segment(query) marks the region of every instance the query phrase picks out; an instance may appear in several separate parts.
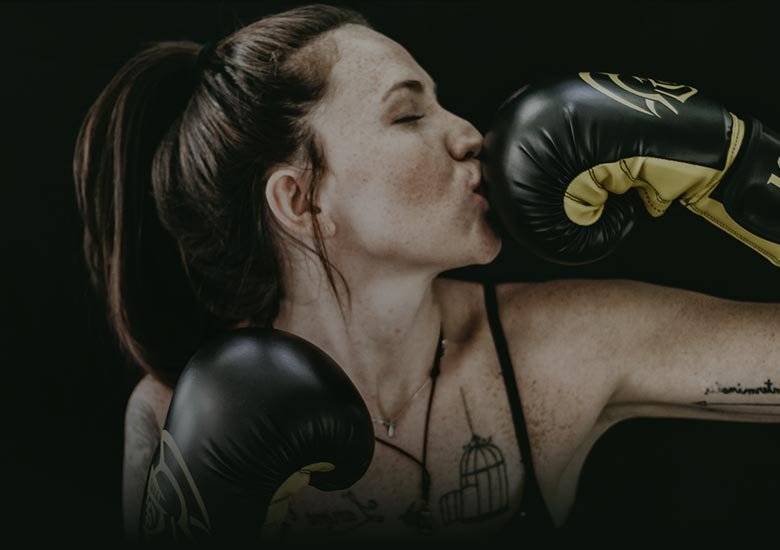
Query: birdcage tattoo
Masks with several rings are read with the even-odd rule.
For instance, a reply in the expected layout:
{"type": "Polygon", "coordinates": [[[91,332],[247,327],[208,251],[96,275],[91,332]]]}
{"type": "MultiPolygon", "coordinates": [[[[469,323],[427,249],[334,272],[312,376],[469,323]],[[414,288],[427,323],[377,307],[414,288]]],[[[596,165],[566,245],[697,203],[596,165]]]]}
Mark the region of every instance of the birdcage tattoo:
{"type": "Polygon", "coordinates": [[[457,521],[468,523],[488,519],[499,515],[508,510],[508,481],[504,456],[500,449],[492,443],[492,436],[486,439],[474,433],[464,396],[463,398],[467,417],[472,434],[470,442],[463,446],[464,452],[460,461],[459,488],[443,495],[440,499],[440,509],[441,520],[444,526],[457,521]]]}

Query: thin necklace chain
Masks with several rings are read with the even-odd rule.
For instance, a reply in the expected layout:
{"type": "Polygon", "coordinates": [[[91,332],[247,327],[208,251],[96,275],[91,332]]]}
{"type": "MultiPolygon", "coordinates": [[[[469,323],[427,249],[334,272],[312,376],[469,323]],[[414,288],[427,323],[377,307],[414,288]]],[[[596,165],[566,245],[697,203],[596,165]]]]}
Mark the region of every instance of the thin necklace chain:
{"type": "MultiPolygon", "coordinates": [[[[393,417],[383,418],[372,417],[372,421],[375,423],[385,425],[387,428],[387,437],[392,438],[395,432],[395,427],[396,423],[403,413],[418,394],[424,389],[427,384],[431,382],[432,377],[430,375],[426,381],[422,384],[408,400],[401,410],[395,415],[393,417]]],[[[437,349],[440,349],[442,354],[446,348],[446,339],[442,338],[437,349]]]]}
{"type": "Polygon", "coordinates": [[[373,417],[372,419],[374,423],[382,424],[387,426],[388,437],[393,437],[395,424],[411,402],[419,393],[431,380],[430,376],[406,403],[402,409],[393,417],[389,417],[385,419],[373,417]]]}

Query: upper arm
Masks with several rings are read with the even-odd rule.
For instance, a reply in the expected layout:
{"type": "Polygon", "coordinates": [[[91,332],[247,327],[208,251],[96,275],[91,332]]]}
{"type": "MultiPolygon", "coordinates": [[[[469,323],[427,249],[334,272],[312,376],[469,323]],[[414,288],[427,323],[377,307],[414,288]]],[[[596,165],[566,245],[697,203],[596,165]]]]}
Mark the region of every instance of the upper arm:
{"type": "Polygon", "coordinates": [[[122,502],[125,533],[128,538],[135,539],[148,468],[159,440],[173,391],[150,375],[146,375],[138,383],[131,394],[127,404],[124,423],[125,429],[122,474],[122,502]]]}
{"type": "Polygon", "coordinates": [[[757,422],[776,422],[780,417],[780,393],[774,386],[779,380],[772,376],[780,363],[780,346],[777,339],[780,322],[780,311],[775,304],[735,301],[688,290],[666,287],[632,280],[619,280],[615,282],[622,292],[610,295],[619,314],[610,322],[618,336],[632,342],[623,355],[620,381],[610,403],[613,407],[623,409],[626,416],[657,416],[757,422]]]}

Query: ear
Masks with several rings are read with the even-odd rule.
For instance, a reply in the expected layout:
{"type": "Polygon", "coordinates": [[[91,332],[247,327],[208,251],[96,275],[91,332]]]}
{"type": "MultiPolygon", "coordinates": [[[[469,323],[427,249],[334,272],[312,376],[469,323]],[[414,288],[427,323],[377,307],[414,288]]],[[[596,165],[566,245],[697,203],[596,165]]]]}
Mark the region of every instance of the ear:
{"type": "MultiPolygon", "coordinates": [[[[273,214],[284,227],[295,235],[313,237],[314,233],[312,216],[309,211],[307,196],[310,183],[308,173],[298,168],[290,166],[285,166],[274,171],[267,181],[265,193],[266,199],[273,214]]],[[[313,210],[318,219],[323,239],[332,237],[335,232],[335,224],[328,214],[315,205],[313,210]]]]}

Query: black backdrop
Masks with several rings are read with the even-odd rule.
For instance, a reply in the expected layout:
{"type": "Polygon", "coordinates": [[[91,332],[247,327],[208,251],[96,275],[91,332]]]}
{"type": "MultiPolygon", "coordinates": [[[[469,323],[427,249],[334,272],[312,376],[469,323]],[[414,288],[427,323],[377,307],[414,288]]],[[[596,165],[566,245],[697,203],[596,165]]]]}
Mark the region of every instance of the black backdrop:
{"type": "MultiPolygon", "coordinates": [[[[147,40],[190,39],[202,42],[229,34],[235,25],[301,2],[130,3],[0,4],[1,34],[2,175],[3,341],[3,472],[5,532],[24,532],[32,542],[42,537],[70,540],[118,540],[121,534],[120,499],[124,406],[140,372],[126,366],[89,288],[81,253],[81,232],[70,169],[75,135],[88,107],[116,71],[147,40]]],[[[547,0],[540,2],[341,2],[365,13],[381,31],[403,44],[439,84],[441,104],[473,122],[483,134],[495,107],[518,86],[550,72],[589,70],[624,72],[688,84],[720,99],[735,113],[754,116],[780,130],[780,106],[776,101],[779,78],[773,22],[768,9],[739,3],[679,2],[582,3],[577,7],[547,0]]],[[[615,426],[598,441],[584,466],[577,499],[567,530],[595,529],[606,534],[616,527],[695,526],[709,529],[766,527],[780,518],[777,469],[780,462],[780,429],[777,425],[635,418],[615,426]]],[[[457,277],[537,280],[577,277],[637,279],[742,300],[777,302],[780,297],[780,269],[676,203],[663,218],[640,224],[624,247],[601,263],[577,268],[556,266],[534,259],[509,243],[491,266],[471,266],[450,274],[457,277]]]]}

